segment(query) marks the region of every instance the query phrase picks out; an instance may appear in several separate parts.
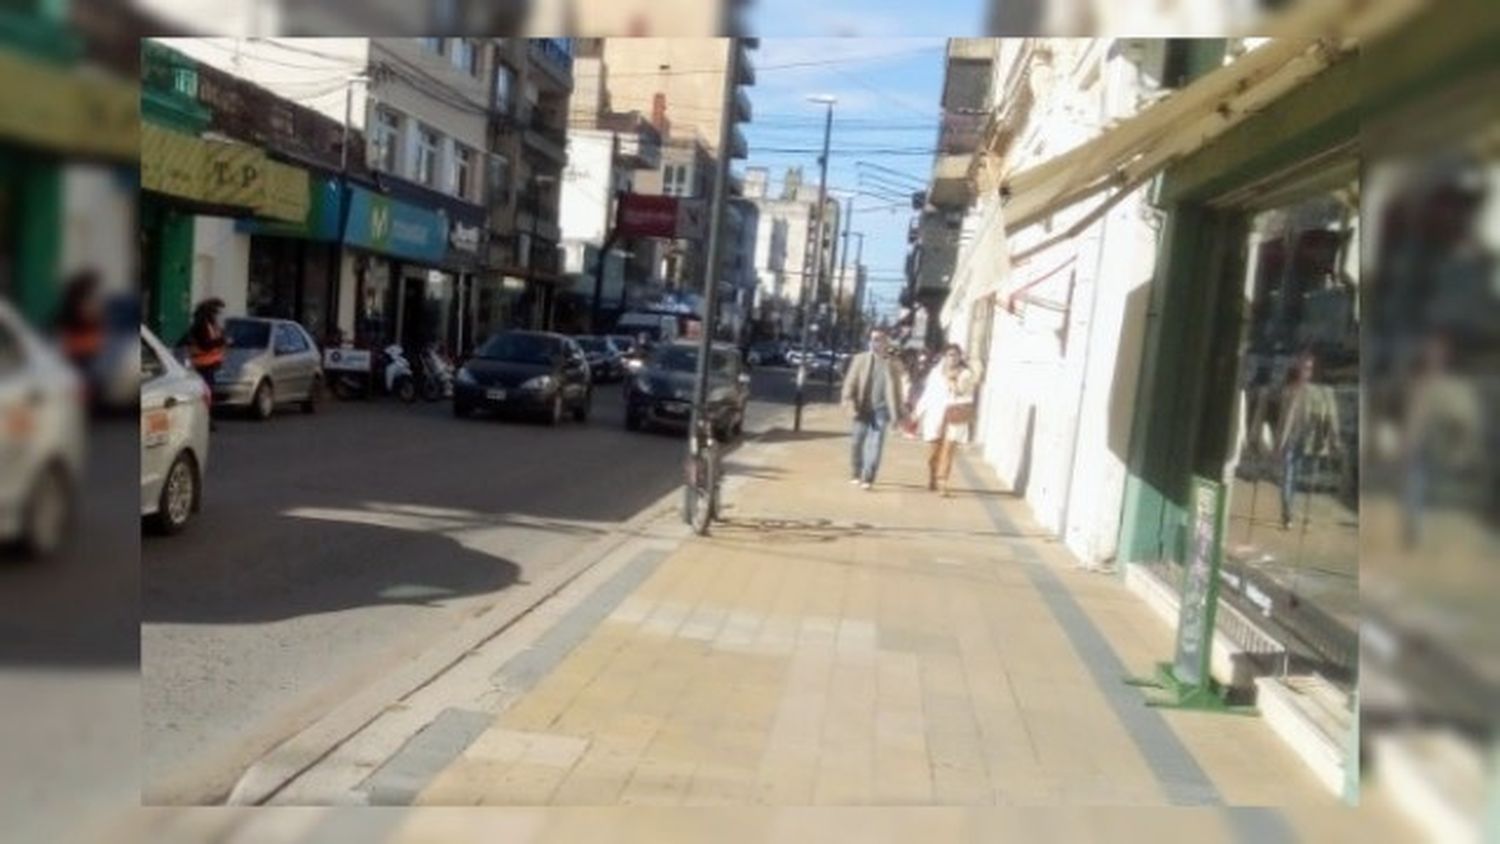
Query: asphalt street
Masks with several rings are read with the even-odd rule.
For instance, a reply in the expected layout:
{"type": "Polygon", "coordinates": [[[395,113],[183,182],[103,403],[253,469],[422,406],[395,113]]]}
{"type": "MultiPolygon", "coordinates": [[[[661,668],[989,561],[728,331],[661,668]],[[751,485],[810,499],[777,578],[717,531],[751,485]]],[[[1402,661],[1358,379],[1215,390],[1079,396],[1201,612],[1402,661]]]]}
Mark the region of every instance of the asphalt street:
{"type": "MultiPolygon", "coordinates": [[[[599,385],[590,422],[553,428],[523,421],[452,418],[447,403],[405,405],[389,400],[327,404],[316,416],[286,409],[269,423],[223,418],[213,438],[203,511],[183,535],[147,538],[142,542],[142,701],[145,799],[149,803],[194,803],[221,800],[243,769],[258,756],[402,659],[424,650],[462,619],[477,615],[678,487],[684,440],[681,436],[626,432],[620,386],[599,385]]],[[[785,369],[756,371],[748,432],[756,433],[789,409],[793,379],[785,369]]]]}

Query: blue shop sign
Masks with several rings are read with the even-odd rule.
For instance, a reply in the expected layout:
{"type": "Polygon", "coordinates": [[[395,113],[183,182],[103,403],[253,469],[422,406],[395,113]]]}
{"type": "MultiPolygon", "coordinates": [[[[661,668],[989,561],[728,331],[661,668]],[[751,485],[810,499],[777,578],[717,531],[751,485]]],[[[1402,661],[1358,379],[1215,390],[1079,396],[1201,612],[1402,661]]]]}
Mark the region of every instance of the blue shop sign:
{"type": "Polygon", "coordinates": [[[362,188],[350,186],[349,213],[345,239],[347,244],[396,257],[436,264],[442,261],[448,249],[448,227],[446,218],[438,213],[414,206],[362,188]]]}
{"type": "Polygon", "coordinates": [[[331,242],[338,240],[340,189],[338,181],[330,177],[313,176],[309,181],[310,200],[308,213],[302,221],[296,223],[254,218],[242,218],[237,221],[237,230],[255,235],[297,238],[331,242]]]}

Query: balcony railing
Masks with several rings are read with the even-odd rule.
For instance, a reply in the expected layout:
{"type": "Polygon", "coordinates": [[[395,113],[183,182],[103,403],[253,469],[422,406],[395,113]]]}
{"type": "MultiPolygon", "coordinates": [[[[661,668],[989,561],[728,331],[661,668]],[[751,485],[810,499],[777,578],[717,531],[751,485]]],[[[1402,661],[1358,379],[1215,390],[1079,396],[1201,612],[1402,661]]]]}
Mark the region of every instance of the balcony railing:
{"type": "Polygon", "coordinates": [[[988,114],[976,112],[951,112],[943,114],[939,142],[940,153],[947,155],[960,155],[973,153],[979,148],[988,118],[988,114]]]}
{"type": "Polygon", "coordinates": [[[541,65],[550,69],[563,81],[571,83],[572,77],[573,60],[571,39],[563,38],[534,38],[529,41],[531,54],[541,65]]]}

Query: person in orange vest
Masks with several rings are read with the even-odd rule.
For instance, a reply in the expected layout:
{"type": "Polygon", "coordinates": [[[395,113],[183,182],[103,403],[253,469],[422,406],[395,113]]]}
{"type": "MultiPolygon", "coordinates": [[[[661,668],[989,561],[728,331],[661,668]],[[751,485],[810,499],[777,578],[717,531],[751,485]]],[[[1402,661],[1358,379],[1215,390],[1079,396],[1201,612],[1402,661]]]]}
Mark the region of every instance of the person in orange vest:
{"type": "Polygon", "coordinates": [[[84,271],[72,277],[66,287],[56,326],[63,355],[81,372],[89,373],[105,342],[105,318],[99,278],[91,271],[84,271]]]}
{"type": "MultiPolygon", "coordinates": [[[[225,305],[221,299],[213,298],[201,302],[195,309],[186,344],[188,349],[190,364],[211,389],[215,382],[216,374],[225,361],[227,341],[220,323],[220,318],[225,305]]],[[[214,427],[211,418],[209,427],[214,427]]]]}

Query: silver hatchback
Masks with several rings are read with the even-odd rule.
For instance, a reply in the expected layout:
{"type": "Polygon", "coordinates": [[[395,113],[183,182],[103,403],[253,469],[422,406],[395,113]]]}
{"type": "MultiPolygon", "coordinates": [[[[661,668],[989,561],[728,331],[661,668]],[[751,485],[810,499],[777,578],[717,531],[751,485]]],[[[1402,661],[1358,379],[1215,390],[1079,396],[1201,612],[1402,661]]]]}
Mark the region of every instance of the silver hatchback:
{"type": "Polygon", "coordinates": [[[316,344],[300,324],[289,320],[248,317],[236,317],[225,321],[225,336],[229,343],[224,364],[219,371],[212,386],[215,405],[245,409],[258,419],[268,419],[279,404],[298,403],[305,412],[314,412],[321,398],[324,381],[320,353],[316,344]]]}

